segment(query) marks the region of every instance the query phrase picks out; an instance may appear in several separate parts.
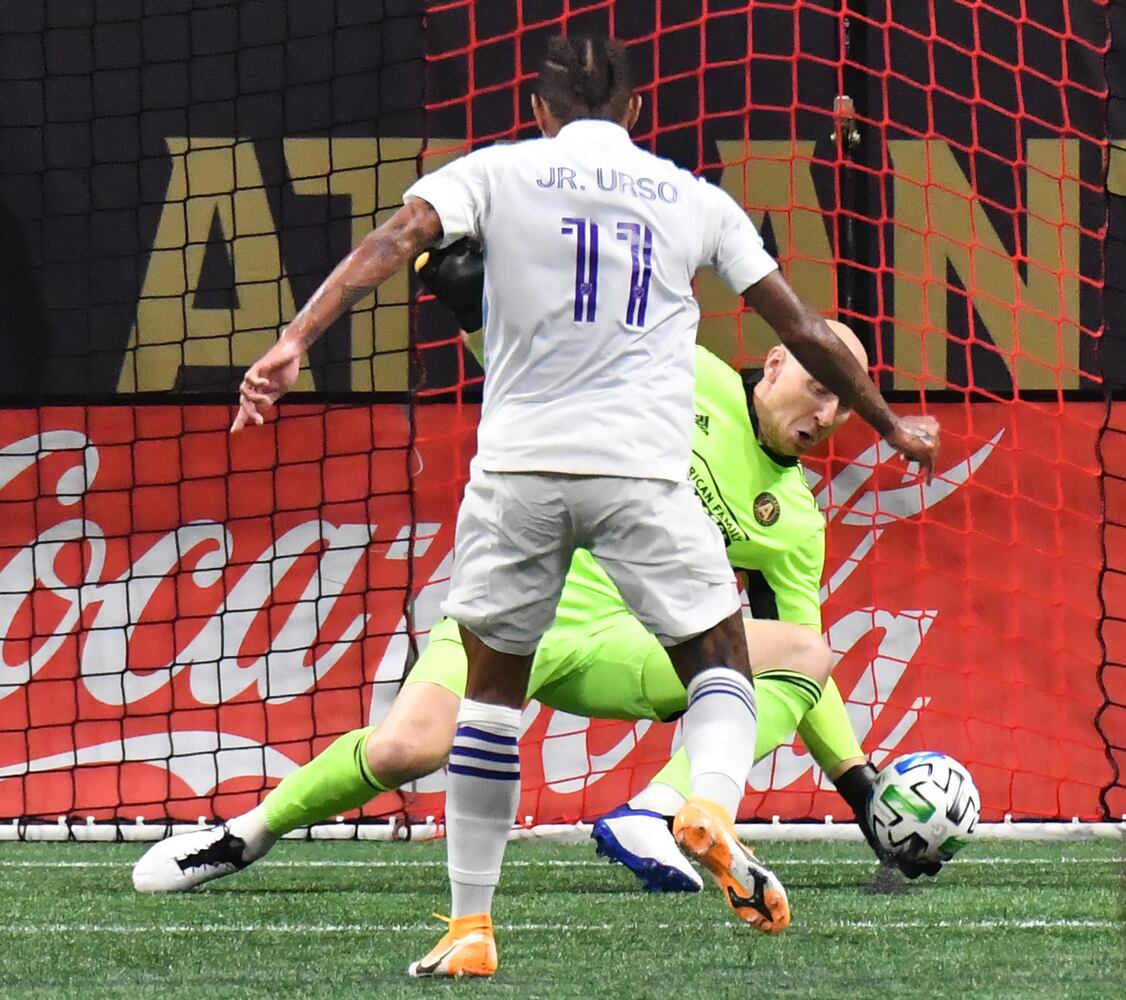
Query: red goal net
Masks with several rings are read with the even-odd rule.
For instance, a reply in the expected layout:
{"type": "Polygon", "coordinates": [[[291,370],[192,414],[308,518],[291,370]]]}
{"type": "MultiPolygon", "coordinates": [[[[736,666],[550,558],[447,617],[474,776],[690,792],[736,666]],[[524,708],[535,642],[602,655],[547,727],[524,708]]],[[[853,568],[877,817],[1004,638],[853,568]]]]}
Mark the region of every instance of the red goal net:
{"type": "MultiPolygon", "coordinates": [[[[1104,257],[1126,231],[1108,133],[1108,14],[1097,1],[1036,5],[1006,0],[623,3],[556,0],[430,2],[423,17],[328,4],[273,30],[217,12],[169,35],[149,75],[166,83],[169,65],[208,81],[215,94],[187,90],[150,112],[125,87],[89,162],[66,166],[65,123],[46,90],[21,90],[43,113],[10,116],[14,151],[42,140],[48,161],[0,159],[0,192],[18,192],[36,227],[48,295],[44,328],[58,329],[44,382],[55,406],[23,404],[5,411],[0,444],[0,816],[17,821],[227,818],[345,732],[381,720],[434,621],[449,574],[454,517],[473,444],[482,373],[460,347],[454,320],[402,278],[340,323],[311,360],[298,397],[268,426],[228,438],[231,384],[353,242],[395,208],[411,178],[479,145],[534,135],[528,97],[547,38],[561,32],[608,32],[626,42],[645,103],[634,139],[725,188],[747,209],[801,297],[854,327],[868,349],[877,382],[898,409],[938,415],[945,443],[934,483],[923,487],[854,419],[807,468],[829,525],[822,619],[854,730],[876,764],[911,749],[942,749],[967,764],[983,792],[983,819],[1116,819],[1126,813],[1126,517],[1126,422],[1106,391],[1120,318],[1103,308],[1104,257]],[[136,178],[137,233],[111,240],[104,190],[121,191],[119,166],[136,178]],[[65,168],[85,178],[94,197],[47,198],[65,168]],[[122,315],[118,340],[98,339],[122,315]]],[[[676,746],[676,725],[585,720],[532,704],[524,714],[522,817],[542,824],[590,819],[640,789],[676,746]]],[[[797,739],[755,767],[742,816],[818,819],[847,812],[797,739]]],[[[735,365],[754,366],[773,341],[768,327],[709,276],[700,275],[701,342],[735,365]]],[[[41,23],[12,31],[7,72],[27,84],[43,76],[32,50],[41,40],[103,37],[97,24],[41,23]]],[[[441,816],[442,774],[373,801],[363,816],[441,816]]]]}
{"type": "MultiPolygon", "coordinates": [[[[1124,804],[1107,742],[1123,743],[1122,716],[1102,708],[1113,667],[1103,667],[1098,579],[1104,558],[1097,440],[1105,416],[1098,356],[1105,205],[1105,17],[1097,3],[1046,9],[1005,3],[896,6],[887,3],[435,4],[429,9],[430,151],[447,154],[534,134],[528,96],[544,39],[559,32],[609,32],[627,43],[643,86],[635,140],[722,185],[750,212],[798,293],[815,307],[850,323],[865,340],[879,385],[906,411],[923,406],[944,423],[944,454],[933,486],[908,484],[866,427],[850,426],[834,440],[831,454],[809,463],[812,485],[830,520],[823,625],[838,661],[835,674],[864,747],[878,761],[909,749],[940,748],[967,762],[982,786],[987,819],[1119,815],[1124,804]]],[[[666,728],[565,719],[541,710],[525,738],[526,814],[549,818],[591,816],[640,783],[662,762],[673,737],[666,728]]],[[[843,810],[799,741],[757,765],[744,811],[747,816],[818,817],[843,810]]],[[[704,310],[700,341],[736,365],[755,364],[774,341],[768,328],[712,277],[701,275],[697,289],[704,310]]]]}

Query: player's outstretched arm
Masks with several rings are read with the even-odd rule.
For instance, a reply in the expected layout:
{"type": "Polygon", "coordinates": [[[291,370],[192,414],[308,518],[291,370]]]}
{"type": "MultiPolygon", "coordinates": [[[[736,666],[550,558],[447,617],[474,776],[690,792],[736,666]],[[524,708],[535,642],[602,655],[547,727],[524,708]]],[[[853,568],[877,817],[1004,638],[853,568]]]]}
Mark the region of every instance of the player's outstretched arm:
{"type": "Polygon", "coordinates": [[[800,299],[779,271],[773,271],[743,292],[744,301],[763,316],[806,371],[857,413],[908,460],[918,462],[928,482],[933,474],[939,443],[938,422],[930,417],[898,417],[892,412],[868,375],[844,344],[835,336],[822,317],[800,299]]]}
{"type": "Polygon", "coordinates": [[[438,214],[428,202],[416,197],[398,210],[393,216],[370,233],[337,266],[288,325],[277,342],[247,370],[241,383],[239,408],[231,428],[233,434],[249,423],[262,424],[267,410],[294,385],[298,376],[301,358],[308,349],[336,320],[442,236],[442,226],[438,214]]]}

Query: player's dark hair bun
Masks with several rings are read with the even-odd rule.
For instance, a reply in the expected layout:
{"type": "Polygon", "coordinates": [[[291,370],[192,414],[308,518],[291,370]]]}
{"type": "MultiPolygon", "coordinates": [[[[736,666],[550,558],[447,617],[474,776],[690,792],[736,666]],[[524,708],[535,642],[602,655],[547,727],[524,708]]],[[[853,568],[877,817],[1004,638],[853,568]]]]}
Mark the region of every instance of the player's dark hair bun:
{"type": "Polygon", "coordinates": [[[600,118],[619,121],[625,117],[632,90],[632,80],[625,48],[616,40],[595,36],[562,36],[551,39],[539,76],[536,93],[563,123],[579,118],[600,118]]]}

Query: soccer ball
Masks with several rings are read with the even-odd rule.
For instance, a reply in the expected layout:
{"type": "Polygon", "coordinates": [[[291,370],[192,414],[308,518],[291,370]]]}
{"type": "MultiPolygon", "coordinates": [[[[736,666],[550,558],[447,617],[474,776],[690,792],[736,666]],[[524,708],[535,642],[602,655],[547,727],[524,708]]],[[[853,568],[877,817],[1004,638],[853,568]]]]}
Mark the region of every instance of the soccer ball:
{"type": "Polygon", "coordinates": [[[947,862],[964,847],[975,831],[980,811],[980,795],[968,770],[956,760],[940,752],[926,751],[900,756],[883,768],[876,777],[868,809],[869,824],[879,844],[893,856],[921,862],[947,862]]]}

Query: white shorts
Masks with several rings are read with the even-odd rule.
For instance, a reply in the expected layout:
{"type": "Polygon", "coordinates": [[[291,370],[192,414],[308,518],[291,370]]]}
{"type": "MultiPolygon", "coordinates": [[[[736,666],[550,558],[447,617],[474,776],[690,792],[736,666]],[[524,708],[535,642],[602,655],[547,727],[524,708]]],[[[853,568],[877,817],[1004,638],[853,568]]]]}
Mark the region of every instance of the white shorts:
{"type": "Polygon", "coordinates": [[[474,468],[459,512],[450,592],[441,609],[492,648],[510,654],[530,654],[551,624],[575,547],[591,550],[635,615],[666,647],[695,637],[741,608],[734,574],[727,562],[723,538],[688,484],[646,479],[489,472],[474,468]]]}

